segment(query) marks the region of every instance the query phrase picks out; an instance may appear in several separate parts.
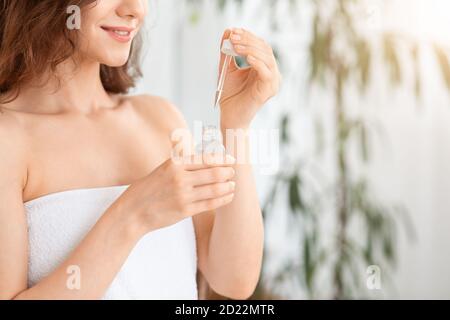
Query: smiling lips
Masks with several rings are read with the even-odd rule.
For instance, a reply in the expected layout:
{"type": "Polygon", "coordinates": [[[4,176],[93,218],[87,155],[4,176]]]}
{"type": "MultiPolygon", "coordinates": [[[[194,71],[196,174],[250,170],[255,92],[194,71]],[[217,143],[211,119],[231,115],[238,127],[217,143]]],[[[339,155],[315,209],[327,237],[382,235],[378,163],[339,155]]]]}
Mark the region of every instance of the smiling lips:
{"type": "Polygon", "coordinates": [[[132,38],[132,33],[135,29],[134,28],[122,27],[116,27],[102,26],[102,29],[108,33],[112,38],[122,43],[126,43],[130,41],[132,38]]]}

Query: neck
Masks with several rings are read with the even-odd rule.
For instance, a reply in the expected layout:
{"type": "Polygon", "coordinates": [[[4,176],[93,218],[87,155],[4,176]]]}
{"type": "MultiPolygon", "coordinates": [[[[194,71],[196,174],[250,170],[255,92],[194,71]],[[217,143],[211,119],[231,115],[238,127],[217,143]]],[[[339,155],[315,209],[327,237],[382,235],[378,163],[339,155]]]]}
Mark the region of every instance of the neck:
{"type": "Polygon", "coordinates": [[[104,107],[112,107],[114,102],[103,87],[100,77],[100,64],[97,62],[85,62],[81,64],[76,68],[72,60],[70,59],[58,65],[56,73],[47,75],[39,80],[48,79],[43,86],[39,86],[37,81],[21,89],[19,97],[4,107],[20,111],[35,113],[74,113],[91,114],[104,107]]]}

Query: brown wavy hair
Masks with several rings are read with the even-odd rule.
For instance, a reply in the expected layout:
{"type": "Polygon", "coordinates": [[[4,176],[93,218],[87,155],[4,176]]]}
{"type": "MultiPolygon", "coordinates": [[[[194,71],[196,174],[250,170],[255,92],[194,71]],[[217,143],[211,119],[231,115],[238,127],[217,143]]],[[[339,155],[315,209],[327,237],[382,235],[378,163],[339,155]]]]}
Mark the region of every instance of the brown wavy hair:
{"type": "MultiPolygon", "coordinates": [[[[78,32],[67,29],[66,22],[68,17],[67,8],[71,5],[77,5],[81,8],[97,0],[0,0],[0,103],[5,103],[13,101],[17,98],[22,87],[31,81],[40,78],[49,70],[54,73],[58,65],[71,57],[76,52],[78,32]]],[[[139,66],[139,57],[142,41],[139,33],[133,41],[130,58],[123,67],[112,67],[101,64],[100,75],[103,86],[107,92],[116,93],[127,93],[130,88],[134,87],[137,78],[142,75],[139,66]]]]}

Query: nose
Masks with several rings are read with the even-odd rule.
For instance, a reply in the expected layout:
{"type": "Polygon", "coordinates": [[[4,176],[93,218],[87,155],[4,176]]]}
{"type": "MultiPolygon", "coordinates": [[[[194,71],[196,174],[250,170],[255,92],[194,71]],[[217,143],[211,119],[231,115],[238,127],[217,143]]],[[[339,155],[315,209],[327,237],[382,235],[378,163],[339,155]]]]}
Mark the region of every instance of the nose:
{"type": "Polygon", "coordinates": [[[147,1],[149,0],[122,0],[120,5],[118,6],[117,10],[117,14],[121,17],[127,18],[131,20],[136,19],[140,22],[143,20],[146,14],[147,8],[147,1]]]}

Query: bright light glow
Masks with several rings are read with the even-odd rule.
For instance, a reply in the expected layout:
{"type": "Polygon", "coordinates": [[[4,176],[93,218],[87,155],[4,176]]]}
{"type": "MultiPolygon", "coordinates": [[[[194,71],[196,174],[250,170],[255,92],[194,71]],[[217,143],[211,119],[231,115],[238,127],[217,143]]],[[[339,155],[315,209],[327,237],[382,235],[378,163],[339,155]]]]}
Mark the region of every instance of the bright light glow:
{"type": "Polygon", "coordinates": [[[421,36],[427,39],[442,41],[446,41],[450,44],[450,0],[418,0],[419,20],[419,31],[421,36]]]}
{"type": "Polygon", "coordinates": [[[386,7],[384,18],[387,27],[391,29],[397,30],[421,40],[444,42],[450,44],[450,0],[389,0],[385,2],[386,7]]]}

